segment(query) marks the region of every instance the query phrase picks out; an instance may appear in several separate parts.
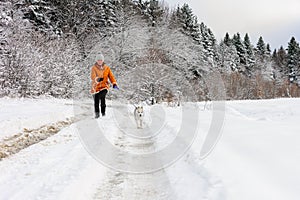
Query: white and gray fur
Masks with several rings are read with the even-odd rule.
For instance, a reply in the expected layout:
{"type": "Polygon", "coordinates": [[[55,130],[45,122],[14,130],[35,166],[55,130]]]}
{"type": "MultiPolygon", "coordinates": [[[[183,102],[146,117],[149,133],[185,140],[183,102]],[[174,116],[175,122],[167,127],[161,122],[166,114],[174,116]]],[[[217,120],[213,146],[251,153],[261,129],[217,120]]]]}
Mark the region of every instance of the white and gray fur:
{"type": "Polygon", "coordinates": [[[143,128],[143,127],[144,111],[143,106],[135,106],[134,115],[137,126],[137,128],[141,128],[139,129],[143,128]]]}

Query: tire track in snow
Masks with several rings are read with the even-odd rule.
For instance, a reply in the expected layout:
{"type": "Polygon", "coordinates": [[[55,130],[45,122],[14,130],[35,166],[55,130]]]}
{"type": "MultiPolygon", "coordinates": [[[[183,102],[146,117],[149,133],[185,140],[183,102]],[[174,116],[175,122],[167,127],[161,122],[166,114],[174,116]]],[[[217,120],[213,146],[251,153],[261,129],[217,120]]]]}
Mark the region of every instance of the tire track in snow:
{"type": "MultiPolygon", "coordinates": [[[[193,152],[189,151],[185,156],[172,166],[166,169],[162,169],[155,173],[135,174],[117,172],[112,170],[108,171],[105,181],[99,186],[97,192],[93,199],[124,200],[130,199],[145,200],[170,200],[183,199],[190,200],[199,199],[211,200],[226,199],[225,196],[226,193],[222,181],[212,174],[199,163],[197,157],[193,152]],[[191,192],[195,195],[185,194],[181,187],[187,185],[193,187],[191,192]],[[190,174],[188,177],[196,176],[191,180],[186,180],[183,173],[188,172],[190,174]],[[178,168],[187,169],[183,172],[178,171],[178,168]],[[191,182],[196,180],[196,183],[191,182]]],[[[147,142],[142,142],[140,140],[124,137],[124,133],[118,129],[114,129],[114,132],[109,133],[110,140],[114,145],[123,150],[124,153],[128,152],[139,153],[150,153],[158,150],[162,144],[158,137],[153,140],[147,140],[147,142]]],[[[105,118],[98,121],[100,126],[104,129],[111,127],[116,127],[116,125],[111,118],[105,118]]],[[[130,163],[122,153],[117,158],[121,164],[123,162],[130,163]]],[[[172,127],[166,125],[166,130],[173,130],[168,133],[176,134],[176,130],[172,127]]],[[[130,116],[126,116],[123,121],[118,122],[124,125],[129,122],[125,120],[130,116]]],[[[160,158],[154,158],[153,162],[160,162],[160,158]]],[[[184,138],[183,137],[181,143],[185,143],[184,138]]],[[[166,137],[174,138],[174,135],[166,137]]],[[[142,165],[146,163],[141,163],[142,165]]]]}
{"type": "Polygon", "coordinates": [[[10,137],[5,138],[1,141],[0,142],[0,161],[4,158],[17,153],[23,149],[39,142],[46,139],[51,136],[54,135],[64,128],[69,126],[76,121],[75,120],[74,118],[67,118],[66,120],[53,123],[41,126],[40,128],[34,129],[28,129],[24,128],[24,132],[16,134],[10,137]]]}
{"type": "Polygon", "coordinates": [[[10,137],[6,137],[1,140],[0,141],[0,162],[2,159],[17,153],[23,149],[24,149],[30,146],[38,143],[56,134],[62,130],[62,129],[66,128],[79,121],[84,119],[88,114],[88,112],[86,106],[81,106],[81,109],[86,111],[82,112],[82,111],[77,115],[73,117],[63,120],[43,125],[38,128],[34,129],[29,129],[25,127],[23,128],[23,132],[18,133],[11,136],[10,137]]]}
{"type": "MultiPolygon", "coordinates": [[[[159,170],[161,171],[151,173],[139,174],[135,174],[129,173],[119,172],[112,170],[108,171],[106,179],[104,183],[99,187],[94,199],[121,200],[133,199],[146,200],[152,200],[156,199],[165,200],[171,200],[176,199],[175,194],[173,190],[167,175],[164,169],[159,170]]],[[[123,132],[117,129],[113,132],[110,132],[111,142],[113,142],[116,147],[122,150],[117,159],[120,165],[123,162],[130,163],[125,154],[128,152],[141,153],[150,153],[155,151],[155,141],[151,140],[141,140],[133,138],[129,138],[125,137],[123,132]]],[[[111,127],[116,126],[115,122],[109,118],[104,119],[100,119],[99,124],[105,129],[111,127]]],[[[153,158],[153,162],[160,162],[159,158],[153,158]]],[[[128,124],[128,121],[121,121],[120,123],[124,125],[128,124]]],[[[144,165],[146,163],[140,163],[140,165],[144,165]]],[[[125,117],[124,120],[129,119],[125,117]]]]}

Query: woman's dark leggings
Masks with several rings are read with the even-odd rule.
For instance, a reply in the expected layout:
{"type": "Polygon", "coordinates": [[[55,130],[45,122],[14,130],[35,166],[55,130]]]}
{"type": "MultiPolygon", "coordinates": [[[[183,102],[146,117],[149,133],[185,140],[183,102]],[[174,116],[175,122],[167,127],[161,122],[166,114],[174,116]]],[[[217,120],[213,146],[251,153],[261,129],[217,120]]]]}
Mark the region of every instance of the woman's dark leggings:
{"type": "Polygon", "coordinates": [[[94,107],[95,113],[99,113],[100,112],[99,109],[99,101],[101,101],[101,114],[104,115],[105,113],[106,106],[105,99],[107,92],[108,92],[107,89],[103,89],[105,90],[101,90],[100,92],[93,95],[94,101],[94,107]]]}

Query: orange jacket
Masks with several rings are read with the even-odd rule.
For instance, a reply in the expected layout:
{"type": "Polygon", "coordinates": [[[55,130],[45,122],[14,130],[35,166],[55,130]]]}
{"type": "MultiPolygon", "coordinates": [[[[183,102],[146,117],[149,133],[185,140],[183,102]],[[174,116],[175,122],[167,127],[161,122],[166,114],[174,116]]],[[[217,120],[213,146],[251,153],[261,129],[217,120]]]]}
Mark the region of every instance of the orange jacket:
{"type": "Polygon", "coordinates": [[[93,94],[97,93],[102,90],[111,88],[110,87],[110,83],[109,85],[108,78],[112,84],[117,84],[117,83],[113,74],[109,66],[108,66],[104,64],[103,68],[101,70],[97,65],[93,65],[91,69],[91,79],[92,83],[91,94],[93,94]],[[99,78],[103,78],[103,80],[99,82],[96,80],[99,78]]]}

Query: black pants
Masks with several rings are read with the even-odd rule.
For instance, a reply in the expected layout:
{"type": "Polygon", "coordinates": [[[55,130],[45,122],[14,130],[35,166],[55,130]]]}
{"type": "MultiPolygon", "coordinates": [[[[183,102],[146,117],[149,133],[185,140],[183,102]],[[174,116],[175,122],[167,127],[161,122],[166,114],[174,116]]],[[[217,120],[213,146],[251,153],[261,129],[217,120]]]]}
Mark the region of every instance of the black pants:
{"type": "Polygon", "coordinates": [[[108,89],[103,89],[105,90],[101,90],[100,92],[93,95],[94,101],[94,107],[95,113],[99,113],[100,112],[99,107],[99,101],[101,101],[101,113],[104,114],[105,114],[106,105],[105,100],[106,95],[108,91],[106,90],[108,89]]]}

